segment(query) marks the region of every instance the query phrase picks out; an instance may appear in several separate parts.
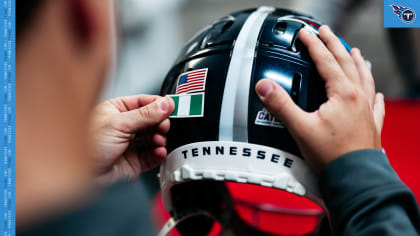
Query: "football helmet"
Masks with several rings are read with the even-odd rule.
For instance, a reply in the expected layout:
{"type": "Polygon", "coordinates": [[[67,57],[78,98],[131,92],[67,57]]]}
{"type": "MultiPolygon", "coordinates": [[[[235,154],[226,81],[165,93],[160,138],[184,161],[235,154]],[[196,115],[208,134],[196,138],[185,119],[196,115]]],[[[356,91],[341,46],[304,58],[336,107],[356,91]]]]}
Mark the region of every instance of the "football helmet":
{"type": "MultiPolygon", "coordinates": [[[[219,19],[199,32],[186,44],[166,78],[161,90],[161,95],[170,95],[175,103],[175,110],[171,117],[171,129],[167,136],[168,156],[161,166],[160,173],[161,192],[165,208],[170,212],[173,218],[162,231],[162,235],[175,225],[182,235],[207,235],[216,219],[224,228],[231,224],[236,215],[233,206],[234,202],[225,186],[224,181],[259,185],[279,189],[307,198],[324,207],[318,188],[317,176],[305,163],[295,142],[284,125],[265,109],[255,91],[255,85],[261,79],[266,78],[276,82],[288,92],[295,103],[308,112],[317,110],[326,100],[325,84],[318,72],[307,50],[299,39],[299,29],[306,28],[316,35],[321,24],[309,16],[287,10],[270,7],[259,8],[240,11],[219,19]]],[[[349,46],[343,41],[349,51],[349,46]]]]}

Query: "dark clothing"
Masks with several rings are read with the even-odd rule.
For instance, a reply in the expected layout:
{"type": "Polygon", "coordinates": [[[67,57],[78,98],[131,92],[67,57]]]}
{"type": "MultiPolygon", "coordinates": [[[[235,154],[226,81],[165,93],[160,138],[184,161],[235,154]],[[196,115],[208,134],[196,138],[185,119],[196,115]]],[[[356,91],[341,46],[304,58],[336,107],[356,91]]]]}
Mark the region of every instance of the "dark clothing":
{"type": "Polygon", "coordinates": [[[408,187],[402,183],[397,175],[390,165],[385,154],[377,150],[363,150],[354,152],[344,155],[327,166],[320,179],[321,192],[330,214],[334,235],[355,235],[359,236],[364,235],[405,235],[420,235],[420,215],[418,206],[415,197],[408,187]]]}
{"type": "Polygon", "coordinates": [[[154,225],[151,222],[150,201],[144,187],[139,183],[121,183],[111,187],[110,189],[101,194],[99,198],[95,200],[88,206],[82,209],[78,209],[64,217],[61,217],[39,227],[25,232],[17,232],[18,235],[31,236],[124,236],[152,236],[156,234],[154,225]]]}

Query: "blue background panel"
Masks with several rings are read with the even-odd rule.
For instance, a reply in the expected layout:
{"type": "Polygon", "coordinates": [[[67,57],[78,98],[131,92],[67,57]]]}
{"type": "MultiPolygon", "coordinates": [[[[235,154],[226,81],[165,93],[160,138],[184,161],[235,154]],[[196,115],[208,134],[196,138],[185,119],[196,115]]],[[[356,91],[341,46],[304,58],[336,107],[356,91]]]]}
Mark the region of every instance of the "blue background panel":
{"type": "Polygon", "coordinates": [[[11,236],[15,235],[15,150],[15,0],[1,0],[0,5],[0,80],[0,168],[0,233],[5,236],[11,236]]]}

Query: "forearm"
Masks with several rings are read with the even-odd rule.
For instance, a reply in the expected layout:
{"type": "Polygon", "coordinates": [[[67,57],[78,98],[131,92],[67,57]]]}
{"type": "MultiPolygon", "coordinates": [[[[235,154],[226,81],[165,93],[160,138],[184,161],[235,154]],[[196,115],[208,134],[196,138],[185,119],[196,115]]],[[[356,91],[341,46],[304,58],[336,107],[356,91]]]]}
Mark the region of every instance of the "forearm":
{"type": "Polygon", "coordinates": [[[416,200],[410,189],[401,182],[394,170],[390,166],[385,154],[377,150],[363,150],[344,155],[327,166],[320,179],[321,189],[324,199],[330,212],[334,233],[336,235],[418,235],[420,232],[420,214],[416,200]]]}

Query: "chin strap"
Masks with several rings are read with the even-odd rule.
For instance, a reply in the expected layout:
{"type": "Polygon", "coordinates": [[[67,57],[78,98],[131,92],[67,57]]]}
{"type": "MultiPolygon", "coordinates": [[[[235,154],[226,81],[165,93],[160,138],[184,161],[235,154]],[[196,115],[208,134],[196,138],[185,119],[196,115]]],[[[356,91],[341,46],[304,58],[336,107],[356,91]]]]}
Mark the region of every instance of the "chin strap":
{"type": "Polygon", "coordinates": [[[215,220],[216,220],[210,213],[203,211],[199,212],[194,212],[184,216],[178,219],[176,219],[172,217],[168,220],[166,224],[165,224],[157,235],[158,236],[165,236],[169,233],[177,226],[181,223],[190,218],[198,216],[206,216],[215,220]]]}
{"type": "MultiPolygon", "coordinates": [[[[253,204],[245,201],[240,201],[236,203],[252,208],[257,209],[264,211],[279,213],[295,215],[318,216],[318,222],[316,227],[311,235],[319,235],[320,233],[325,234],[326,232],[321,231],[321,226],[322,220],[325,216],[327,218],[329,229],[329,235],[332,235],[332,227],[329,214],[326,208],[322,207],[323,211],[314,210],[308,211],[304,210],[288,209],[274,209],[271,205],[267,205],[257,206],[257,204],[253,204]]],[[[199,212],[193,212],[182,217],[178,219],[176,219],[173,217],[170,218],[161,229],[157,235],[158,236],[166,236],[175,228],[180,224],[185,221],[193,217],[201,216],[205,216],[217,221],[217,219],[209,213],[205,211],[201,211],[199,212]]]]}

